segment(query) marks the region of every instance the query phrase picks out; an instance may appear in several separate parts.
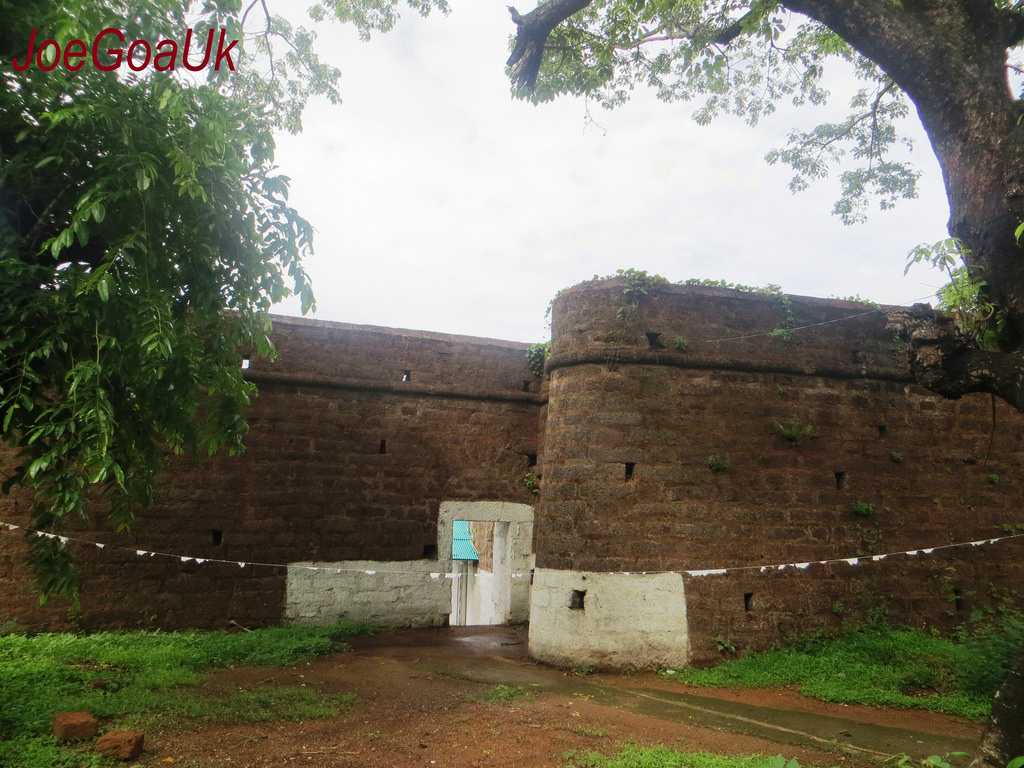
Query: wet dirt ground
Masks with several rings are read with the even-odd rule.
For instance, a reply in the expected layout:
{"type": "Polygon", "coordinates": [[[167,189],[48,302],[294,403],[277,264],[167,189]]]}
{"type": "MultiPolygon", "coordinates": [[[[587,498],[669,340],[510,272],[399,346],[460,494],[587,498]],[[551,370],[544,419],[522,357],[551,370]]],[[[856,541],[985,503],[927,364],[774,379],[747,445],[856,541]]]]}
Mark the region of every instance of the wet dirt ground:
{"type": "Polygon", "coordinates": [[[336,768],[464,768],[514,766],[561,767],[569,750],[595,750],[611,754],[625,742],[668,745],[682,750],[740,754],[783,754],[809,766],[868,765],[898,752],[919,756],[972,750],[980,735],[977,724],[934,713],[883,710],[818,702],[788,690],[725,690],[691,689],[651,674],[579,676],[533,663],[526,657],[526,628],[480,627],[412,630],[357,639],[352,651],[281,669],[251,668],[229,670],[211,675],[205,686],[221,690],[271,684],[308,685],[326,692],[355,692],[359,699],[350,712],[329,719],[252,725],[218,725],[180,733],[148,734],[144,765],[196,766],[320,766],[336,768]],[[488,703],[485,696],[499,683],[524,687],[530,694],[508,703],[488,703]]]}

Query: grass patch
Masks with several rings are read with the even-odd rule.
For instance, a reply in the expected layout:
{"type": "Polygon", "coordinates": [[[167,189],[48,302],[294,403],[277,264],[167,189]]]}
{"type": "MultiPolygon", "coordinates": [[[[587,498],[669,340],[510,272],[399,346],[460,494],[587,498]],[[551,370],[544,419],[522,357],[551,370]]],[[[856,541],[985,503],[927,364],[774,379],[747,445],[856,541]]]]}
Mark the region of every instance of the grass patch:
{"type": "Polygon", "coordinates": [[[942,637],[924,631],[873,626],[832,638],[815,637],[790,647],[755,653],[705,669],[665,670],[661,676],[694,685],[714,687],[770,687],[797,686],[802,694],[830,702],[924,709],[980,720],[989,715],[992,696],[1008,670],[1016,649],[1024,645],[1024,615],[1009,614],[997,625],[990,624],[954,638],[942,637]]]}
{"type": "Polygon", "coordinates": [[[48,736],[55,711],[88,710],[101,719],[134,724],[159,723],[162,727],[189,720],[241,722],[322,717],[337,713],[352,705],[351,695],[323,694],[311,688],[262,686],[228,693],[209,693],[196,689],[206,670],[235,666],[285,666],[347,647],[345,638],[369,632],[366,626],[344,623],[328,627],[276,627],[235,634],[219,632],[108,632],[80,635],[65,633],[30,635],[12,634],[0,636],[0,732],[0,764],[14,767],[102,765],[81,753],[60,747],[48,736]]]}
{"type": "Polygon", "coordinates": [[[530,692],[526,687],[518,685],[506,684],[496,684],[485,696],[486,701],[491,703],[506,704],[528,696],[530,692]]]}
{"type": "Polygon", "coordinates": [[[576,735],[591,738],[604,738],[608,736],[607,730],[598,727],[584,726],[576,726],[571,729],[571,732],[576,735]]]}
{"type": "Polygon", "coordinates": [[[607,756],[591,751],[569,753],[566,757],[566,768],[799,768],[799,764],[794,761],[787,761],[781,757],[747,756],[729,756],[698,752],[681,752],[664,747],[641,747],[634,745],[626,745],[618,755],[607,756]]]}

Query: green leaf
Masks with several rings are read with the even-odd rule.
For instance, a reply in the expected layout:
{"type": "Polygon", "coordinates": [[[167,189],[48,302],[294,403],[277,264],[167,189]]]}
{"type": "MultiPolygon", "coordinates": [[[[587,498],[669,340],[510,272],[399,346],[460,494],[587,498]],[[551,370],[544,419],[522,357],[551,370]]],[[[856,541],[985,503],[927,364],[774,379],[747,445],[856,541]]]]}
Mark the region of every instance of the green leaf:
{"type": "Polygon", "coordinates": [[[107,274],[102,275],[97,284],[97,291],[100,298],[105,304],[108,301],[109,297],[109,278],[107,274]]]}

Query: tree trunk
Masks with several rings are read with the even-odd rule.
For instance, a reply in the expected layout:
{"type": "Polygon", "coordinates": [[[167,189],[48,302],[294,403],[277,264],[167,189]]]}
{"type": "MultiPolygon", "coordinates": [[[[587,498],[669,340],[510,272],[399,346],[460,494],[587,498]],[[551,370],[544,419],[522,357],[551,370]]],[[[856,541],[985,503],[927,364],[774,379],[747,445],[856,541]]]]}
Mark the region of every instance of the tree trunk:
{"type": "MultiPolygon", "coordinates": [[[[1024,218],[1024,129],[1019,123],[1023,111],[1009,89],[1006,68],[1007,48],[1020,40],[1020,19],[999,11],[991,0],[920,0],[896,4],[877,0],[783,0],[784,5],[824,23],[893,78],[914,102],[942,171],[950,209],[949,233],[967,245],[966,262],[973,275],[985,279],[987,297],[1005,313],[1006,331],[1001,352],[979,350],[973,340],[960,338],[951,320],[918,308],[889,319],[909,336],[910,363],[917,382],[945,396],[956,398],[970,392],[985,391],[1001,396],[1024,412],[1024,253],[1015,241],[1014,230],[1024,218]]],[[[1018,663],[996,696],[989,726],[974,763],[987,768],[1004,768],[1011,759],[1024,753],[1024,649],[1018,663]]]]}
{"type": "Polygon", "coordinates": [[[1016,666],[997,693],[993,703],[992,714],[989,725],[979,747],[970,768],[1006,768],[1008,762],[1015,757],[1024,756],[1024,649],[1018,657],[1016,666]]]}
{"type": "Polygon", "coordinates": [[[965,260],[973,276],[986,281],[985,296],[1006,315],[1000,352],[979,350],[974,339],[959,337],[953,324],[942,317],[914,312],[905,314],[904,334],[910,341],[910,364],[921,385],[952,399],[970,392],[991,392],[1024,411],[1024,253],[1015,241],[1014,230],[1024,218],[1024,127],[1018,124],[1023,112],[1010,90],[1006,72],[1007,47],[1021,40],[1021,17],[996,7],[990,0],[919,0],[895,4],[886,0],[783,0],[784,5],[829,27],[892,78],[914,103],[942,170],[950,209],[949,232],[966,246],[965,260]]]}

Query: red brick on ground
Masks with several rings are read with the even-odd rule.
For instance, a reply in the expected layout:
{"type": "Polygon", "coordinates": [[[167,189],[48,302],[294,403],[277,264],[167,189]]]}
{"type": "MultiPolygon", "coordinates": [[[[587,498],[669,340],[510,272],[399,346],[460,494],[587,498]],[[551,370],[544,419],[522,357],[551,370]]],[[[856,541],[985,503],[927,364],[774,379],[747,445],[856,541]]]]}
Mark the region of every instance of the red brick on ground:
{"type": "Polygon", "coordinates": [[[60,712],[54,716],[52,730],[54,737],[59,741],[72,741],[92,738],[97,733],[99,726],[98,720],[87,711],[60,712]]]}
{"type": "Polygon", "coordinates": [[[107,732],[97,740],[95,747],[96,751],[106,756],[123,760],[133,760],[139,757],[143,751],[144,739],[144,734],[140,731],[120,730],[107,732]]]}

